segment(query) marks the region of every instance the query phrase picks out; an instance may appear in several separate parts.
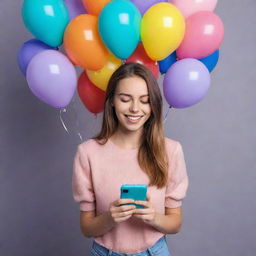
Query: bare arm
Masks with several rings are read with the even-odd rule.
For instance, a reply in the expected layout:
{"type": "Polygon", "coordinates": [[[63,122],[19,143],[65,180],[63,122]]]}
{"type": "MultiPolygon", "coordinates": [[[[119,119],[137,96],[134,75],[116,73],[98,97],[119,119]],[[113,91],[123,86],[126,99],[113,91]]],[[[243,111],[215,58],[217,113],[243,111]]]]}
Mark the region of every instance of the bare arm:
{"type": "Polygon", "coordinates": [[[175,209],[168,208],[165,208],[165,214],[166,215],[157,213],[155,214],[155,218],[154,220],[150,225],[155,228],[161,232],[165,234],[174,234],[179,232],[181,228],[182,222],[181,207],[177,208],[173,208],[175,209]]]}
{"type": "Polygon", "coordinates": [[[96,216],[96,215],[95,211],[87,211],[85,212],[81,211],[80,216],[80,224],[81,230],[84,236],[89,237],[96,237],[101,236],[108,232],[109,231],[119,223],[124,221],[130,218],[132,215],[134,211],[135,207],[134,205],[122,205],[121,207],[121,204],[129,203],[133,203],[134,201],[135,200],[127,199],[119,199],[110,204],[110,210],[100,215],[96,216]]]}
{"type": "Polygon", "coordinates": [[[153,206],[150,202],[149,199],[149,195],[147,195],[147,197],[148,201],[135,201],[136,204],[139,204],[144,206],[146,208],[142,209],[136,209],[133,216],[136,218],[142,219],[142,221],[150,225],[159,231],[165,234],[174,234],[179,232],[182,224],[182,220],[181,207],[175,208],[165,208],[165,214],[161,214],[156,212],[153,206]]]}
{"type": "Polygon", "coordinates": [[[89,237],[95,237],[100,236],[106,233],[113,228],[116,224],[112,219],[110,215],[110,212],[106,212],[98,216],[95,216],[95,211],[91,211],[85,212],[81,211],[80,214],[80,227],[82,232],[84,236],[89,237]]]}

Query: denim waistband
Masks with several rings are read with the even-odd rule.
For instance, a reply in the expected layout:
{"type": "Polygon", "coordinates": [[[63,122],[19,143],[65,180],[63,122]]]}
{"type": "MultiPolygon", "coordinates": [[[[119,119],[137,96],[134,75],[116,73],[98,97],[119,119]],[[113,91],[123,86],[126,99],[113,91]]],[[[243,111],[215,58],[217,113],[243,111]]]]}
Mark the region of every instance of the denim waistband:
{"type": "Polygon", "coordinates": [[[157,251],[161,248],[162,248],[165,243],[166,245],[166,237],[165,235],[159,239],[154,245],[147,249],[143,251],[137,253],[131,254],[121,253],[110,250],[101,245],[94,241],[93,240],[92,248],[97,251],[100,252],[101,252],[102,255],[107,256],[111,255],[116,256],[118,255],[122,256],[135,255],[140,254],[140,255],[144,253],[149,252],[149,255],[153,255],[153,253],[157,251]]]}

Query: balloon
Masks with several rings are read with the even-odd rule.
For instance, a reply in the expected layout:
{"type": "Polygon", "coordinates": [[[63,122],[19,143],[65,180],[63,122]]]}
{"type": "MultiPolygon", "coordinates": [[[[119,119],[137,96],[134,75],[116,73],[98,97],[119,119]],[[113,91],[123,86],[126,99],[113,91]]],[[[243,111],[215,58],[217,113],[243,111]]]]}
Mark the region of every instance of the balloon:
{"type": "Polygon", "coordinates": [[[79,78],[78,82],[78,86],[77,88],[79,96],[85,107],[92,113],[96,114],[103,111],[104,108],[105,92],[98,88],[94,85],[91,83],[86,74],[86,72],[82,72],[79,78]]]}
{"type": "Polygon", "coordinates": [[[113,0],[105,6],[100,14],[99,19],[99,30],[101,37],[105,44],[109,49],[117,58],[121,59],[125,59],[129,57],[136,48],[139,42],[140,38],[140,30],[141,16],[139,11],[134,4],[129,1],[125,0],[113,0]]]}
{"type": "Polygon", "coordinates": [[[214,53],[204,58],[198,59],[203,63],[204,63],[207,68],[208,68],[209,72],[210,72],[214,69],[218,62],[219,56],[219,50],[216,50],[214,53]]]}
{"type": "Polygon", "coordinates": [[[150,59],[147,55],[142,44],[139,44],[135,51],[133,53],[126,61],[126,63],[134,62],[137,63],[141,64],[145,66],[149,69],[151,70],[151,71],[154,75],[156,79],[159,77],[159,69],[158,64],[157,62],[150,59]]]}
{"type": "Polygon", "coordinates": [[[64,31],[69,21],[69,17],[67,9],[63,1],[61,0],[24,0],[22,8],[22,12],[23,20],[25,25],[32,34],[37,38],[50,46],[55,47],[61,45],[63,41],[63,37],[64,31]]]}
{"type": "Polygon", "coordinates": [[[219,48],[223,40],[224,36],[224,28],[223,24],[221,20],[217,15],[212,12],[208,11],[200,11],[188,17],[186,21],[186,31],[185,36],[181,44],[177,50],[177,55],[179,59],[188,58],[203,58],[211,54],[219,48]]]}
{"type": "Polygon", "coordinates": [[[199,0],[201,1],[195,0],[172,0],[172,3],[181,11],[185,18],[197,12],[205,10],[212,11],[215,9],[217,2],[217,0],[199,0]]]}
{"type": "Polygon", "coordinates": [[[161,74],[162,74],[166,73],[170,66],[177,61],[176,51],[174,52],[167,57],[165,59],[158,62],[161,74]]]}
{"type": "Polygon", "coordinates": [[[84,69],[97,70],[102,68],[106,62],[108,53],[107,49],[101,40],[97,27],[97,17],[92,15],[86,14],[82,14],[73,19],[68,25],[64,35],[64,47],[68,56],[72,61],[74,63],[84,68],[84,69]]]}
{"type": "Polygon", "coordinates": [[[117,69],[121,66],[122,62],[120,59],[116,58],[113,54],[109,53],[107,61],[102,69],[96,71],[92,71],[87,69],[86,72],[90,81],[96,86],[101,89],[101,90],[106,91],[107,86],[110,78],[116,69],[117,69]]]}
{"type": "Polygon", "coordinates": [[[26,73],[27,67],[30,61],[34,56],[40,52],[45,50],[54,49],[54,48],[49,46],[42,42],[36,39],[33,39],[26,41],[21,47],[18,53],[18,64],[21,71],[24,75],[25,77],[26,75],[26,73]]]}
{"type": "Polygon", "coordinates": [[[165,75],[163,83],[164,95],[169,105],[175,108],[184,108],[189,107],[201,101],[206,94],[210,85],[210,75],[208,70],[203,63],[195,59],[188,58],[186,59],[180,60],[173,64],[169,69],[165,75]]]}
{"type": "Polygon", "coordinates": [[[87,13],[87,12],[81,0],[64,0],[66,6],[69,14],[70,20],[71,20],[81,14],[83,14],[87,13]]]}
{"type": "Polygon", "coordinates": [[[164,0],[145,0],[147,1],[143,0],[131,0],[131,2],[133,2],[139,10],[142,15],[152,6],[160,2],[167,2],[164,0]]]}
{"type": "Polygon", "coordinates": [[[169,3],[158,3],[149,8],[142,18],[141,29],[141,37],[143,45],[149,57],[154,60],[162,60],[172,53],[180,44],[184,36],[185,30],[185,22],[183,17],[180,11],[173,5],[169,3]]]}
{"type": "Polygon", "coordinates": [[[109,0],[82,0],[82,1],[84,5],[88,11],[88,13],[98,16],[100,13],[103,7],[109,2],[111,1],[109,0]]]}
{"type": "Polygon", "coordinates": [[[57,51],[53,50],[46,50],[39,53],[33,57],[28,66],[26,76],[29,87],[34,95],[46,103],[56,108],[62,108],[68,105],[72,98],[75,91],[77,79],[75,69],[68,59],[65,55],[57,51]]]}

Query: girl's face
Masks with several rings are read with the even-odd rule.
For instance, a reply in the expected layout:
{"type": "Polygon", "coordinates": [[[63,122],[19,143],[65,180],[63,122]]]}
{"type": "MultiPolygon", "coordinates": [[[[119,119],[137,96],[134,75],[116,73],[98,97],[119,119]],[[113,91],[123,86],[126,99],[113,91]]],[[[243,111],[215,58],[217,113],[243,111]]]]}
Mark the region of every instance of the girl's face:
{"type": "Polygon", "coordinates": [[[145,122],[147,121],[151,113],[151,109],[150,105],[149,100],[148,90],[146,82],[141,77],[137,76],[133,76],[120,80],[116,88],[114,97],[112,105],[114,106],[116,115],[118,119],[119,123],[119,128],[127,132],[127,131],[134,132],[141,131],[145,122]]]}

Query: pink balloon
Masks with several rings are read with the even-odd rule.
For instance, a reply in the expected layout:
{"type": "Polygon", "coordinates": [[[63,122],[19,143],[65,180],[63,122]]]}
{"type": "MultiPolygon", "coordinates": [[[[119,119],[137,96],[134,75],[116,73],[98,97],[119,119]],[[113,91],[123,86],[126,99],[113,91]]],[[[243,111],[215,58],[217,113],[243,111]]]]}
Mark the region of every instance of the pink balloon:
{"type": "Polygon", "coordinates": [[[181,11],[185,18],[197,12],[205,10],[212,11],[215,9],[217,2],[217,0],[172,0],[172,4],[173,4],[181,11]]]}
{"type": "Polygon", "coordinates": [[[186,20],[186,30],[184,38],[181,44],[176,51],[178,59],[189,58],[197,58],[195,59],[203,58],[211,54],[219,48],[223,40],[224,36],[224,26],[219,16],[214,13],[210,11],[201,11],[189,16],[186,20]]]}

